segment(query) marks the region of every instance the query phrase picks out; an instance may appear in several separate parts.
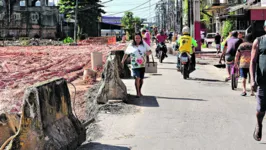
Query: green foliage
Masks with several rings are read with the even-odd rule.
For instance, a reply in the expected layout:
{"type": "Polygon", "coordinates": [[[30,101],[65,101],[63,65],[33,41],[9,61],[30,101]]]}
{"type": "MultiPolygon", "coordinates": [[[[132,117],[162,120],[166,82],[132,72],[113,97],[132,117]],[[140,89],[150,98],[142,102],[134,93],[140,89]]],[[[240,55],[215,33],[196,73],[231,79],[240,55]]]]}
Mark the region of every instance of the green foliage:
{"type": "Polygon", "coordinates": [[[201,13],[200,11],[201,15],[200,13],[201,18],[201,22],[205,24],[203,25],[205,25],[207,29],[211,29],[211,21],[210,23],[211,17],[209,16],[213,15],[209,12],[205,11],[208,7],[207,2],[206,0],[201,0],[200,3],[200,9],[201,13]]]}
{"type": "Polygon", "coordinates": [[[63,40],[64,44],[73,43],[74,41],[71,37],[67,37],[63,40]]]}
{"type": "Polygon", "coordinates": [[[183,3],[183,14],[185,15],[183,15],[185,19],[185,22],[182,24],[187,24],[188,22],[187,23],[188,18],[187,14],[188,16],[188,9],[189,11],[188,4],[188,0],[184,0],[183,3]]]}
{"type": "Polygon", "coordinates": [[[128,39],[132,39],[133,34],[135,31],[135,25],[136,23],[136,27],[139,29],[141,26],[142,22],[140,18],[138,17],[134,17],[132,12],[125,12],[125,13],[121,20],[122,25],[126,31],[126,34],[128,39]]]}
{"type": "Polygon", "coordinates": [[[30,44],[30,40],[25,40],[21,41],[22,46],[28,46],[30,44]]]}
{"type": "Polygon", "coordinates": [[[223,37],[227,37],[229,35],[229,31],[230,32],[233,30],[234,26],[234,22],[232,20],[228,20],[224,22],[224,25],[222,29],[222,35],[223,37]]]}
{"type": "MultiPolygon", "coordinates": [[[[98,17],[101,17],[102,12],[104,15],[105,11],[102,9],[104,6],[98,3],[102,2],[99,0],[79,0],[78,9],[78,22],[79,30],[78,34],[79,36],[85,33],[91,36],[97,36],[98,32],[98,17]]],[[[76,0],[60,0],[59,5],[59,9],[60,13],[64,13],[67,18],[75,19],[75,10],[76,0]]]]}

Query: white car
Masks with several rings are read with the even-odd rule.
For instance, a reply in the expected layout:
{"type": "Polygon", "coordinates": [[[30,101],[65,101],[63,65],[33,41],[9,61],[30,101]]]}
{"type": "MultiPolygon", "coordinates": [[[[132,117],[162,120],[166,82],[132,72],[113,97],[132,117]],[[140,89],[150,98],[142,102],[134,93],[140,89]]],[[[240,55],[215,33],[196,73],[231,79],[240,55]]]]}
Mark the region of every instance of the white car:
{"type": "Polygon", "coordinates": [[[207,33],[205,40],[206,46],[209,47],[209,45],[210,45],[214,42],[216,33],[207,33]]]}

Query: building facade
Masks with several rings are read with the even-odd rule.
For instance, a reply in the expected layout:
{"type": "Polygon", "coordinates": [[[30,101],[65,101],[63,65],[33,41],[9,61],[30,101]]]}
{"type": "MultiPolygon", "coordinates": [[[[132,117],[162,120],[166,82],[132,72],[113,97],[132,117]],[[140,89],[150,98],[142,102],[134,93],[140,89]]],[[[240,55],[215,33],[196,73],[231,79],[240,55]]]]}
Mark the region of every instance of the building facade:
{"type": "Polygon", "coordinates": [[[59,9],[57,5],[56,7],[57,0],[0,0],[0,38],[7,37],[11,37],[15,38],[22,37],[30,37],[30,38],[34,37],[49,38],[54,39],[60,36],[60,23],[59,9]]]}

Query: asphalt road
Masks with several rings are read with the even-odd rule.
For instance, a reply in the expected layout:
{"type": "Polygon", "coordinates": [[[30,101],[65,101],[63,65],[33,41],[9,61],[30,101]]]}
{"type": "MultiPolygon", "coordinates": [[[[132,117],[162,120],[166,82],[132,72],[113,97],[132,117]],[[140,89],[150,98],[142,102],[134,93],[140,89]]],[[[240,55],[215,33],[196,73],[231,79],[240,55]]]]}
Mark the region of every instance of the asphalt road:
{"type": "MultiPolygon", "coordinates": [[[[256,104],[255,97],[251,97],[249,92],[247,97],[240,97],[241,90],[233,91],[230,88],[230,84],[223,81],[224,77],[222,72],[209,65],[198,65],[196,71],[192,73],[190,79],[184,80],[181,75],[175,68],[176,56],[169,56],[162,64],[158,64],[158,74],[147,74],[144,82],[143,93],[145,96],[139,99],[132,99],[129,105],[137,109],[138,111],[122,114],[100,113],[96,124],[101,135],[90,143],[84,146],[90,149],[99,150],[188,150],[264,150],[266,146],[266,129],[263,132],[262,142],[256,142],[252,136],[255,126],[255,116],[256,104]]],[[[135,95],[134,80],[124,80],[130,94],[135,95]]]]}

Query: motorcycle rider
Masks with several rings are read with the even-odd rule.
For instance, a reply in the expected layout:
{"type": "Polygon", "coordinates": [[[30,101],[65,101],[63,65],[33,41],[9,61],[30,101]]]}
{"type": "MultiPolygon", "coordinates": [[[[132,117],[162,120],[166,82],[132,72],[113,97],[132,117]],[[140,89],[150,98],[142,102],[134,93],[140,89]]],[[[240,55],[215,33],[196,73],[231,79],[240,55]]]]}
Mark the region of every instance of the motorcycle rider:
{"type": "MultiPolygon", "coordinates": [[[[159,52],[160,48],[160,44],[165,45],[165,40],[167,39],[167,35],[165,34],[163,30],[162,31],[161,29],[160,34],[159,33],[156,37],[156,39],[158,42],[156,50],[156,57],[159,52]]],[[[167,54],[167,49],[164,49],[164,53],[166,57],[168,57],[167,54]]]]}
{"type": "Polygon", "coordinates": [[[191,56],[191,72],[195,70],[196,60],[194,51],[193,47],[197,47],[198,46],[197,42],[194,38],[190,36],[190,28],[188,26],[184,26],[186,27],[183,27],[182,32],[183,35],[179,37],[177,41],[176,42],[179,48],[176,50],[178,50],[177,61],[177,68],[179,72],[180,67],[180,63],[179,54],[185,52],[189,53],[191,56]]]}

